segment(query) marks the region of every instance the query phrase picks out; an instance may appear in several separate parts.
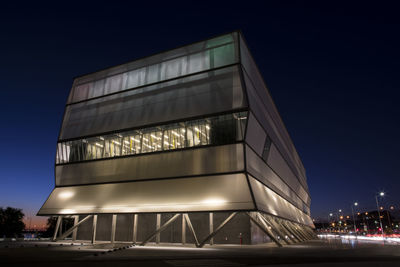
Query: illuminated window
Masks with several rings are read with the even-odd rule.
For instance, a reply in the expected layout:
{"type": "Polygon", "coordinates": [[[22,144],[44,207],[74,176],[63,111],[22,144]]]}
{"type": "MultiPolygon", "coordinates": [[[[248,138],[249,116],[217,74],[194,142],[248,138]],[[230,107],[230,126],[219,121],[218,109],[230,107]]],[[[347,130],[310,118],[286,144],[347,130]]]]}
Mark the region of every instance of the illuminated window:
{"type": "Polygon", "coordinates": [[[57,149],[56,164],[59,164],[114,157],[171,150],[208,145],[220,145],[232,143],[243,140],[247,116],[246,112],[223,115],[201,119],[153,127],[94,137],[64,142],[58,144],[57,149]]]}

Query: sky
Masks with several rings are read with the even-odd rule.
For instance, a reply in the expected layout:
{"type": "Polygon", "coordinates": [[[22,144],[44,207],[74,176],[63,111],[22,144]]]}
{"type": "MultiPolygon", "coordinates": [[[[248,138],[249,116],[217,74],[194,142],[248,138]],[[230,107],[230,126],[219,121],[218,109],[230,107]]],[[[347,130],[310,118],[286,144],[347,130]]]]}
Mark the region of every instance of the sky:
{"type": "Polygon", "coordinates": [[[74,77],[231,31],[241,29],[244,35],[306,169],[312,202],[311,211],[313,218],[324,218],[339,209],[349,212],[352,202],[358,201],[360,210],[374,209],[376,192],[383,190],[387,193],[381,201],[382,205],[393,205],[400,210],[400,182],[398,169],[400,164],[399,125],[400,49],[399,18],[395,1],[346,1],[249,1],[245,2],[223,1],[148,2],[124,1],[67,1],[48,2],[3,3],[0,12],[0,69],[1,94],[0,117],[0,206],[22,208],[27,218],[32,217],[33,224],[42,224],[44,220],[34,216],[54,187],[54,165],[56,145],[66,100],[74,77]]]}

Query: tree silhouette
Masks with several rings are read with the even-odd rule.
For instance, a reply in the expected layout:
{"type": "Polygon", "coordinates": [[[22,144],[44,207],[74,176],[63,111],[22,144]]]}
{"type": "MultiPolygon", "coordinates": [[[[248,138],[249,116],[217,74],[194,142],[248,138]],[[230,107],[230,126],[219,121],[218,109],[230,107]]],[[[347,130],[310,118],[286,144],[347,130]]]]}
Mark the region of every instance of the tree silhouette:
{"type": "MultiPolygon", "coordinates": [[[[55,231],[56,226],[57,222],[57,217],[49,217],[47,221],[47,228],[45,232],[43,233],[43,237],[52,237],[55,231]]],[[[65,232],[66,230],[70,228],[74,225],[74,221],[73,218],[63,218],[63,220],[61,232],[65,232]]]]}
{"type": "Polygon", "coordinates": [[[25,227],[25,225],[22,221],[24,214],[21,209],[11,208],[13,207],[8,207],[4,209],[0,207],[0,236],[3,237],[16,237],[20,236],[22,232],[25,227]]]}

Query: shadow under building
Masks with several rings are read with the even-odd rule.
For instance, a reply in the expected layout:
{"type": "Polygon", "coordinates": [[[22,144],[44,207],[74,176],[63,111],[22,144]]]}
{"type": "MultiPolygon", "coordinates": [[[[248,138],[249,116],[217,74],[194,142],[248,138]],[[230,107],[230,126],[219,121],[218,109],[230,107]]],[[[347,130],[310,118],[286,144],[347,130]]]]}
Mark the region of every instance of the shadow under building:
{"type": "Polygon", "coordinates": [[[194,244],[199,247],[209,244],[253,244],[274,242],[279,246],[313,238],[313,225],[310,215],[310,197],[307,184],[305,170],[258,69],[240,32],[230,33],[75,78],[66,106],[58,141],[55,168],[55,187],[37,215],[58,217],[54,241],[71,236],[75,240],[118,242],[131,242],[144,245],[148,242],[194,244]],[[74,219],[74,227],[61,234],[59,228],[65,218],[74,219]]]}

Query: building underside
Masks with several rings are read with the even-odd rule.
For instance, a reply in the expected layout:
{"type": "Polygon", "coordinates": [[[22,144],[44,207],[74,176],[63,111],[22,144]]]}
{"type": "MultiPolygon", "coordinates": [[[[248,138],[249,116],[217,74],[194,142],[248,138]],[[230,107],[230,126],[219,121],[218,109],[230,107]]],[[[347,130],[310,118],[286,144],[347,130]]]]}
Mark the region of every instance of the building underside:
{"type": "Polygon", "coordinates": [[[200,248],[206,245],[223,244],[234,244],[241,245],[260,244],[272,242],[279,246],[294,244],[316,238],[310,227],[260,212],[234,211],[232,212],[208,212],[185,213],[139,214],[104,214],[65,216],[58,216],[56,230],[53,237],[53,241],[62,240],[70,236],[72,242],[90,242],[94,244],[99,242],[122,243],[130,243],[141,246],[151,243],[158,244],[173,244],[192,245],[200,248]],[[61,233],[62,223],[66,219],[74,220],[74,226],[61,233]]]}
{"type": "Polygon", "coordinates": [[[142,246],[151,242],[189,244],[201,247],[207,244],[255,244],[274,242],[279,246],[303,241],[314,237],[312,230],[314,226],[310,217],[310,198],[304,168],[256,65],[239,31],[231,33],[75,78],[67,103],[58,142],[55,169],[55,188],[37,214],[58,217],[54,240],[70,237],[74,240],[84,240],[94,242],[131,242],[142,246]],[[67,220],[75,222],[73,228],[61,233],[61,224],[67,220]]]}

